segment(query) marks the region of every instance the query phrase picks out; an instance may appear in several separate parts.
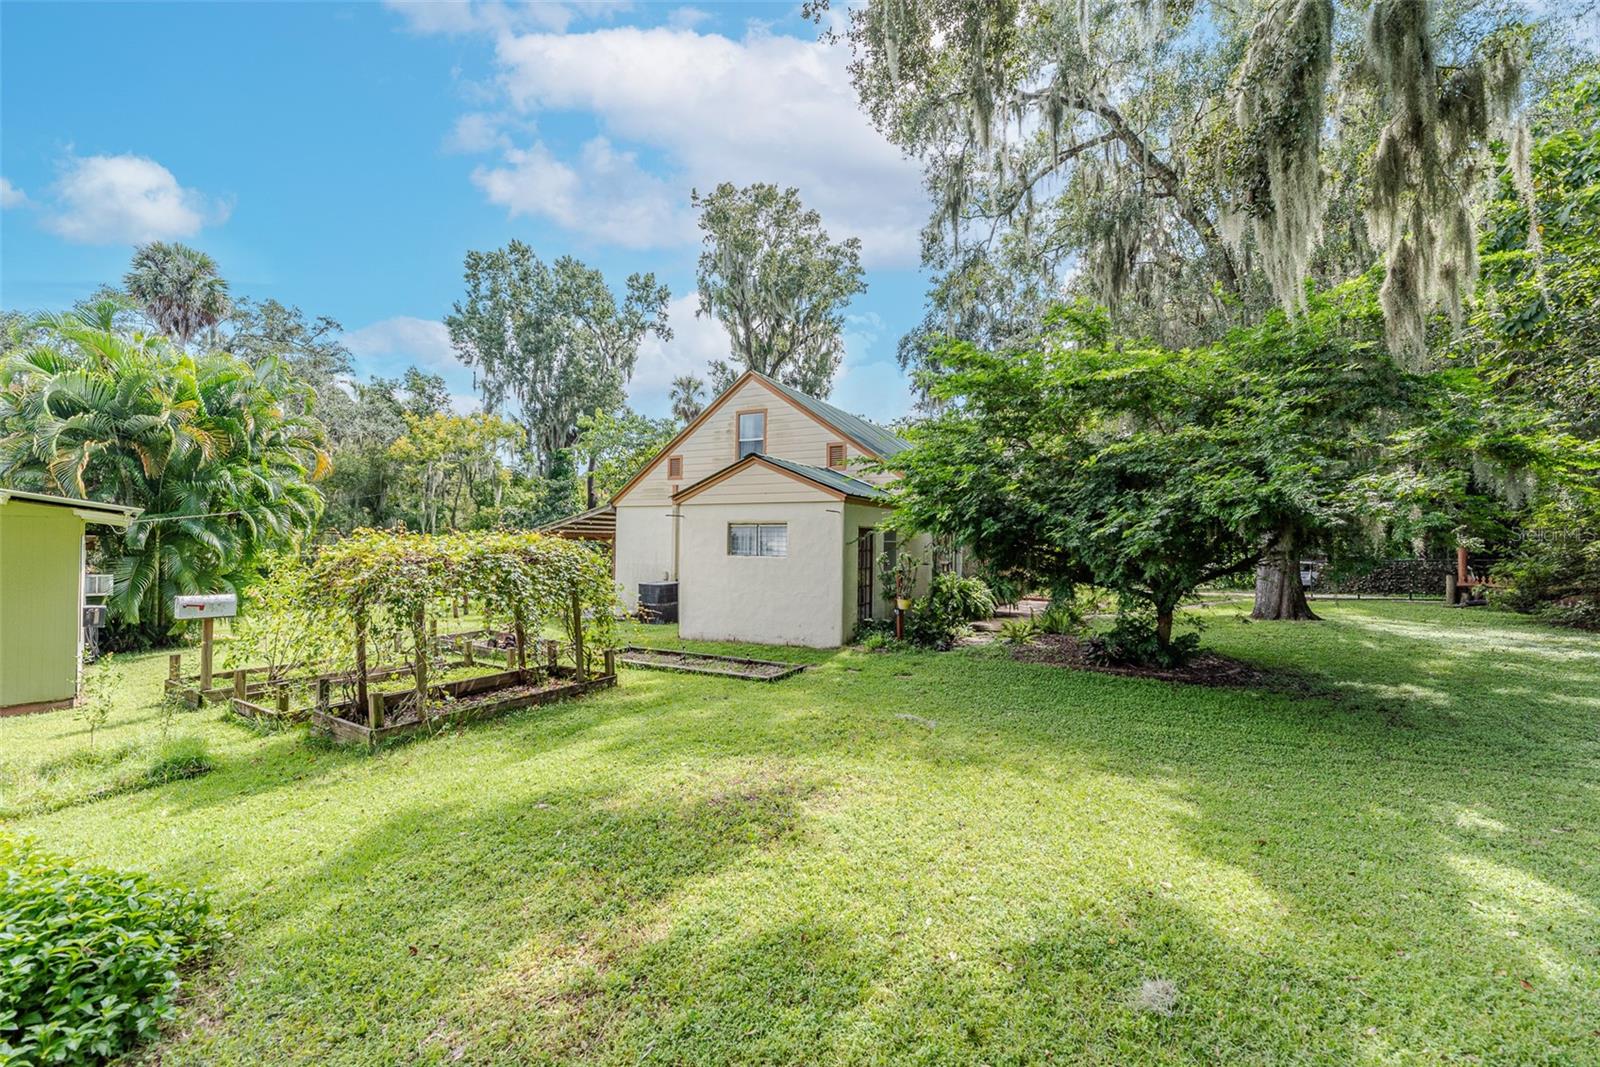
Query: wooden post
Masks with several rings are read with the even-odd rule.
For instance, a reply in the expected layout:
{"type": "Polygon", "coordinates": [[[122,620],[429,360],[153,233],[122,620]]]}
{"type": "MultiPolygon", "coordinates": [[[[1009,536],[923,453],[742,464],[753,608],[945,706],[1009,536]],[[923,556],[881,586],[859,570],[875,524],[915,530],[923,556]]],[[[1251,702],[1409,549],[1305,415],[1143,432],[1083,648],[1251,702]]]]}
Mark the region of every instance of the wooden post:
{"type": "Polygon", "coordinates": [[[233,694],[236,699],[242,700],[246,699],[247,693],[247,681],[248,671],[244,669],[238,669],[233,674],[233,694]]]}
{"type": "Polygon", "coordinates": [[[324,677],[317,680],[316,693],[316,707],[322,713],[327,714],[330,706],[330,680],[324,677]]]}
{"type": "Polygon", "coordinates": [[[604,651],[604,672],[607,677],[614,677],[616,674],[616,659],[615,650],[609,648],[604,651]]]}
{"type": "Polygon", "coordinates": [[[1454,607],[1457,603],[1459,595],[1458,586],[1458,580],[1456,574],[1446,574],[1445,579],[1445,605],[1454,607]]]}
{"type": "Polygon", "coordinates": [[[474,667],[474,651],[472,637],[462,637],[459,642],[463,664],[468,667],[474,667]]]}
{"type": "Polygon", "coordinates": [[[181,664],[181,653],[174,653],[169,655],[169,671],[168,678],[172,681],[178,681],[180,678],[181,664]]]}
{"type": "Polygon", "coordinates": [[[429,648],[430,652],[437,646],[438,636],[438,625],[437,620],[429,620],[428,626],[429,640],[429,648]]]}
{"type": "Polygon", "coordinates": [[[577,680],[581,682],[587,678],[583,638],[583,620],[581,599],[577,592],[573,591],[571,595],[571,604],[575,662],[577,674],[577,680]]]}
{"type": "MultiPolygon", "coordinates": [[[[520,670],[526,668],[526,632],[525,621],[520,606],[514,611],[515,667],[520,670]]],[[[511,665],[508,658],[508,667],[511,665]]]]}
{"type": "Polygon", "coordinates": [[[368,695],[367,707],[368,713],[368,724],[370,729],[377,730],[383,725],[384,709],[383,694],[373,689],[368,695]]]}
{"type": "Polygon", "coordinates": [[[1457,554],[1457,581],[1458,585],[1463,586],[1468,583],[1468,551],[1466,547],[1458,547],[1457,554]]]}
{"type": "Polygon", "coordinates": [[[422,722],[427,722],[427,686],[429,653],[427,645],[427,622],[422,608],[415,608],[412,620],[414,661],[413,666],[418,717],[422,722]]]}
{"type": "Polygon", "coordinates": [[[546,640],[545,645],[547,671],[553,673],[556,667],[559,648],[559,643],[554,640],[546,640]]]}
{"type": "Polygon", "coordinates": [[[368,700],[368,687],[367,636],[366,615],[364,610],[359,610],[355,618],[356,629],[355,658],[356,688],[357,707],[366,707],[368,700]]]}
{"type": "Polygon", "coordinates": [[[289,709],[290,698],[288,685],[280,683],[276,688],[276,701],[277,711],[280,716],[287,716],[289,709]]]}
{"type": "Polygon", "coordinates": [[[200,687],[202,694],[211,689],[213,673],[214,631],[215,619],[207,616],[202,623],[202,637],[200,687]]]}

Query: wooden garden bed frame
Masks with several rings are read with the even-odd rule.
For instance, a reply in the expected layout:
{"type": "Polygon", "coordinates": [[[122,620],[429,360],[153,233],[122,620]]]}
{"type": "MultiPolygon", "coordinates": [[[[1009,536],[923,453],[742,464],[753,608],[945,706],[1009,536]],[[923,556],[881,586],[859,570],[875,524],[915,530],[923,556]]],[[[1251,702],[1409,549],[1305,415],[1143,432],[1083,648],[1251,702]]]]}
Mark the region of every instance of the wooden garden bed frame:
{"type": "Polygon", "coordinates": [[[806,669],[806,665],[741,657],[727,656],[676,649],[654,648],[630,645],[622,649],[620,660],[625,665],[636,668],[768,682],[780,681],[806,669]],[[786,668],[775,673],[761,674],[720,667],[656,663],[637,658],[638,654],[670,655],[682,657],[687,660],[699,660],[747,667],[754,666],[786,668]]]}
{"type": "Polygon", "coordinates": [[[356,710],[356,701],[326,703],[327,686],[319,682],[319,704],[308,712],[313,729],[342,744],[361,744],[374,748],[389,740],[433,730],[443,725],[483,720],[514,710],[562,700],[618,684],[615,653],[607,649],[604,656],[604,672],[588,678],[578,668],[563,666],[513,669],[430,686],[430,696],[455,699],[484,695],[488,696],[454,708],[447,706],[426,719],[387,725],[384,721],[389,708],[400,706],[415,695],[409,691],[382,693],[370,690],[366,723],[353,721],[344,715],[356,710]],[[512,693],[496,699],[494,691],[550,682],[554,679],[567,679],[564,684],[550,685],[535,692],[512,693]]]}
{"type": "MultiPolygon", "coordinates": [[[[282,687],[314,684],[324,679],[334,682],[348,682],[354,679],[355,671],[324,672],[315,674],[285,673],[273,678],[270,667],[260,666],[227,669],[215,672],[208,687],[202,674],[182,675],[182,653],[171,653],[169,657],[169,674],[164,683],[164,692],[169,698],[180,700],[189,708],[197,708],[207,703],[248,701],[252,696],[269,696],[282,687]],[[259,681],[250,681],[252,675],[259,676],[259,681]]],[[[436,651],[440,652],[463,641],[480,638],[491,631],[480,629],[434,637],[436,651]]],[[[367,672],[368,680],[378,681],[403,673],[411,673],[414,667],[407,661],[367,672]]],[[[278,669],[294,673],[302,664],[293,663],[278,669]]],[[[484,645],[474,643],[474,648],[487,649],[484,645]]],[[[469,658],[463,665],[473,665],[469,658]]]]}

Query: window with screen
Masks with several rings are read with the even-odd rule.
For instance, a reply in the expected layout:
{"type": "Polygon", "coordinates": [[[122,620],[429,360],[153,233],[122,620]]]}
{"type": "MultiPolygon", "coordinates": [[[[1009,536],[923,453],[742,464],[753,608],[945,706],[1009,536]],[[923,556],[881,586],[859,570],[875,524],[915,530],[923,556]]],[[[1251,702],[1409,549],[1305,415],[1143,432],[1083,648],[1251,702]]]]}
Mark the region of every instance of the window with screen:
{"type": "Polygon", "coordinates": [[[785,557],[787,553],[787,524],[729,524],[728,545],[729,554],[735,556],[785,557]]]}
{"type": "Polygon", "coordinates": [[[753,453],[765,453],[765,412],[744,412],[738,415],[738,458],[743,458],[753,453]]]}
{"type": "Polygon", "coordinates": [[[682,457],[678,456],[673,456],[668,458],[668,478],[671,480],[678,480],[682,478],[682,457]]]}
{"type": "Polygon", "coordinates": [[[846,452],[845,445],[841,443],[829,443],[827,450],[827,465],[831,468],[842,468],[846,461],[846,452]]]}

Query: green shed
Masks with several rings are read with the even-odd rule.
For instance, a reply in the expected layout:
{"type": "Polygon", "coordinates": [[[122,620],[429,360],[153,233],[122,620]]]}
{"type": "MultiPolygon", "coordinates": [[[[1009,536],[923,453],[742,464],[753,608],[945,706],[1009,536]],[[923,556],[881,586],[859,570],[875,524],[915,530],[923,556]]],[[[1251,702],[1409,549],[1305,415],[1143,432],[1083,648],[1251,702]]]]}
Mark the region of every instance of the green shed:
{"type": "Polygon", "coordinates": [[[73,705],[79,694],[84,605],[85,527],[89,522],[125,529],[142,509],[85,500],[0,488],[0,715],[19,714],[73,705]]]}

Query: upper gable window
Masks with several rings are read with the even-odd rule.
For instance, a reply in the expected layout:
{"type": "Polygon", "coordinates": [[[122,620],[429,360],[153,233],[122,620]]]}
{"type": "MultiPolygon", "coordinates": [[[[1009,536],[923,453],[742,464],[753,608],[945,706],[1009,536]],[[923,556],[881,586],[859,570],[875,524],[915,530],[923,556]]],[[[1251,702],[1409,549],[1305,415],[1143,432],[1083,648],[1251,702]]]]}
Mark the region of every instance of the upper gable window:
{"type": "Polygon", "coordinates": [[[846,463],[846,446],[842,443],[830,443],[827,447],[827,467],[832,468],[843,468],[846,463]]]}
{"type": "Polygon", "coordinates": [[[764,411],[739,413],[738,418],[738,458],[741,459],[753,453],[766,453],[766,415],[764,411]]]}
{"type": "Polygon", "coordinates": [[[672,456],[668,458],[668,467],[667,472],[669,480],[681,480],[683,476],[683,461],[681,456],[672,456]]]}

